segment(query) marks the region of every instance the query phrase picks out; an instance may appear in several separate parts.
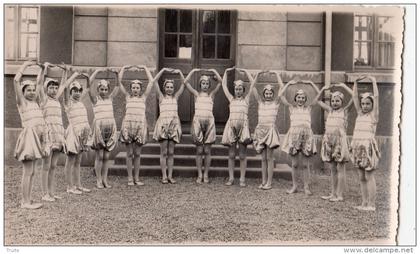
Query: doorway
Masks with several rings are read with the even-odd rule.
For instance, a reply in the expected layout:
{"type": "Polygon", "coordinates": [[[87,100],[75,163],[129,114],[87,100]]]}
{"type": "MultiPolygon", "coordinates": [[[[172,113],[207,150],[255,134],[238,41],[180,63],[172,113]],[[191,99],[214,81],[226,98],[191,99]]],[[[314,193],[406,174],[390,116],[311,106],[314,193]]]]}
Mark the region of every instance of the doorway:
{"type": "MultiPolygon", "coordinates": [[[[171,9],[159,9],[159,69],[166,67],[181,70],[186,77],[193,68],[208,69],[214,69],[222,76],[225,69],[234,66],[235,62],[236,28],[236,19],[237,15],[236,11],[226,10],[171,9]]],[[[194,115],[194,97],[187,91],[185,91],[178,102],[178,111],[181,122],[185,125],[190,124],[194,115]]],[[[220,126],[225,124],[228,118],[228,102],[221,88],[216,95],[213,111],[215,119],[216,125],[220,126]]],[[[191,85],[199,92],[198,84],[199,74],[195,74],[190,81],[191,85]]],[[[172,78],[179,79],[179,77],[169,74],[165,74],[162,78],[172,78]]],[[[216,80],[211,82],[213,88],[216,84],[216,80]]]]}

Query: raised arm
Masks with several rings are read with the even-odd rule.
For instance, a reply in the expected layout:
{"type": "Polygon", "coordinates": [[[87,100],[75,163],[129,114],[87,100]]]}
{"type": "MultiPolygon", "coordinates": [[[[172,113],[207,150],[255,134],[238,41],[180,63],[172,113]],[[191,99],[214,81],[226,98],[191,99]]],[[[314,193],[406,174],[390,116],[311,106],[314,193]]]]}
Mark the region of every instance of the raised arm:
{"type": "MultiPolygon", "coordinates": [[[[67,89],[67,92],[65,93],[64,100],[66,106],[68,105],[69,99],[70,98],[69,95],[70,91],[69,87],[71,83],[73,83],[76,78],[80,75],[78,72],[74,72],[65,82],[63,86],[63,88],[67,89]]],[[[69,69],[68,71],[65,72],[69,72],[69,69]]],[[[67,73],[66,76],[68,75],[67,73]]]]}
{"type": "Polygon", "coordinates": [[[21,81],[23,74],[23,73],[27,67],[28,67],[35,64],[35,62],[30,61],[26,61],[20,66],[19,70],[15,76],[14,79],[14,88],[16,96],[16,101],[19,106],[23,104],[21,103],[24,103],[24,99],[23,93],[21,87],[21,81]]]}
{"type": "MultiPolygon", "coordinates": [[[[280,90],[279,91],[278,96],[283,104],[290,107],[290,106],[294,106],[286,100],[288,99],[284,96],[284,94],[289,86],[297,83],[297,82],[294,78],[287,83],[285,84],[287,85],[280,86],[280,90]]],[[[279,72],[277,70],[275,73],[277,77],[278,80],[281,80],[281,77],[279,72]]]]}
{"type": "Polygon", "coordinates": [[[160,70],[153,79],[152,81],[151,81],[153,85],[156,89],[157,95],[158,93],[158,95],[160,101],[163,97],[163,94],[161,90],[160,89],[158,82],[158,81],[162,75],[167,69],[168,68],[164,68],[160,70]]]}
{"type": "Polygon", "coordinates": [[[152,75],[149,69],[145,66],[137,66],[140,68],[144,69],[145,72],[148,79],[148,83],[146,89],[144,93],[144,96],[147,97],[150,93],[153,86],[153,84],[151,82],[153,79],[152,75]]]}
{"type": "Polygon", "coordinates": [[[256,84],[258,80],[259,75],[266,72],[267,71],[260,71],[262,72],[258,72],[255,77],[254,82],[254,86],[252,90],[251,91],[258,103],[261,103],[262,101],[262,100],[259,94],[258,95],[258,91],[256,87],[256,84]]]}
{"type": "Polygon", "coordinates": [[[129,96],[129,94],[126,90],[123,84],[122,83],[123,77],[126,69],[130,68],[132,66],[128,65],[124,65],[126,66],[123,66],[118,74],[118,85],[120,89],[121,92],[123,93],[125,97],[129,96]]]}
{"type": "Polygon", "coordinates": [[[196,97],[200,94],[193,88],[189,82],[189,81],[191,77],[195,72],[200,71],[200,69],[194,69],[190,71],[190,72],[185,79],[184,83],[186,88],[188,88],[186,89],[196,97]]]}
{"type": "MultiPolygon", "coordinates": [[[[308,84],[312,86],[316,93],[317,94],[319,94],[319,90],[320,91],[318,87],[317,87],[315,83],[314,83],[310,80],[303,80],[302,82],[306,84],[308,84]]],[[[309,104],[311,106],[315,105],[317,103],[318,99],[316,96],[309,104]]]]}
{"type": "MultiPolygon", "coordinates": [[[[343,83],[340,83],[332,85],[336,87],[341,87],[345,90],[351,95],[349,96],[353,96],[353,93],[351,89],[343,83]]],[[[344,108],[344,110],[346,110],[350,108],[353,104],[353,100],[349,100],[349,102],[347,104],[344,108]]]]}
{"type": "Polygon", "coordinates": [[[356,79],[354,82],[353,89],[353,95],[352,97],[357,114],[361,114],[361,110],[359,97],[358,88],[358,80],[364,79],[364,77],[360,79],[356,79]]]}
{"type": "Polygon", "coordinates": [[[376,78],[372,76],[369,76],[370,80],[371,78],[373,89],[373,96],[374,100],[373,109],[374,115],[377,121],[378,121],[379,117],[379,92],[377,84],[376,78]]]}
{"type": "Polygon", "coordinates": [[[333,111],[332,110],[331,106],[328,105],[322,101],[320,99],[321,96],[324,91],[325,90],[329,90],[330,88],[331,87],[323,86],[322,88],[317,95],[314,100],[317,101],[318,105],[326,111],[329,112],[333,111]]]}
{"type": "Polygon", "coordinates": [[[44,66],[41,64],[37,64],[40,68],[40,69],[38,72],[36,80],[36,89],[37,99],[38,103],[43,103],[46,99],[46,98],[43,85],[44,83],[45,78],[44,66]]]}
{"type": "Polygon", "coordinates": [[[68,74],[66,70],[66,68],[56,65],[56,67],[63,69],[62,70],[61,80],[60,81],[59,88],[55,97],[57,99],[62,95],[65,89],[65,85],[64,87],[65,82],[67,79],[67,74],[68,74]]]}
{"type": "Polygon", "coordinates": [[[215,69],[210,69],[209,71],[213,72],[216,77],[218,81],[218,82],[215,88],[210,94],[210,95],[213,99],[216,93],[217,93],[220,88],[222,84],[222,79],[219,74],[215,69]]]}
{"type": "Polygon", "coordinates": [[[222,81],[222,87],[225,95],[229,102],[231,102],[233,99],[233,97],[229,91],[227,85],[227,76],[228,71],[230,71],[236,68],[227,68],[224,73],[222,81]]]}
{"type": "Polygon", "coordinates": [[[115,97],[118,93],[120,88],[119,83],[119,77],[118,79],[119,71],[121,71],[117,68],[110,68],[108,71],[115,74],[116,76],[116,83],[113,89],[111,95],[110,93],[110,97],[111,99],[115,98],[115,97]]]}
{"type": "Polygon", "coordinates": [[[180,87],[176,93],[174,95],[177,100],[182,94],[184,90],[185,86],[185,80],[184,76],[180,70],[178,69],[177,69],[172,72],[174,73],[179,73],[181,79],[181,83],[180,87]]]}
{"type": "Polygon", "coordinates": [[[105,71],[105,69],[98,69],[100,68],[96,69],[95,70],[90,77],[89,80],[90,87],[88,88],[89,90],[89,94],[88,92],[91,102],[94,104],[96,104],[97,100],[96,95],[96,84],[95,86],[94,81],[96,77],[99,72],[105,71]]]}

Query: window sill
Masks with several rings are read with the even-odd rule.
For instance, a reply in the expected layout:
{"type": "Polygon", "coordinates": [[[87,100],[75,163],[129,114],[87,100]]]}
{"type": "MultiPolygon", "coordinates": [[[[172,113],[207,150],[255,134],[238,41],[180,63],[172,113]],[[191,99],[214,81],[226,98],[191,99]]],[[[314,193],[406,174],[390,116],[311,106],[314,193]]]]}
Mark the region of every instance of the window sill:
{"type": "Polygon", "coordinates": [[[346,73],[346,82],[354,82],[358,77],[363,76],[371,76],[375,77],[376,81],[379,83],[399,83],[401,82],[400,77],[396,74],[399,74],[397,72],[391,73],[384,73],[374,72],[374,70],[368,71],[370,70],[366,70],[363,72],[346,73]]]}

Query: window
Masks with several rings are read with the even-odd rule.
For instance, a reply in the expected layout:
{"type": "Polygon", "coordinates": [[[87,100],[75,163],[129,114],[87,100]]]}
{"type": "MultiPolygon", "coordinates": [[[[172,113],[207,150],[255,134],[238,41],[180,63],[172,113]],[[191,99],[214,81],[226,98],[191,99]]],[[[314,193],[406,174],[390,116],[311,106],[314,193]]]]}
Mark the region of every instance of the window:
{"type": "Polygon", "coordinates": [[[232,32],[231,25],[231,11],[208,11],[203,11],[202,14],[202,56],[203,58],[212,59],[230,59],[231,43],[232,32]]]}
{"type": "Polygon", "coordinates": [[[393,17],[387,16],[372,15],[356,14],[354,18],[354,35],[353,58],[354,67],[357,69],[365,68],[388,69],[395,67],[395,39],[396,37],[395,32],[399,30],[394,28],[395,26],[393,17]]]}
{"type": "Polygon", "coordinates": [[[191,59],[193,39],[192,34],[193,14],[191,10],[180,10],[170,9],[165,11],[164,50],[164,54],[165,58],[170,58],[191,59]]]}
{"type": "Polygon", "coordinates": [[[37,6],[17,5],[5,5],[5,58],[8,60],[24,60],[37,59],[39,46],[38,47],[39,29],[39,9],[37,6]]]}

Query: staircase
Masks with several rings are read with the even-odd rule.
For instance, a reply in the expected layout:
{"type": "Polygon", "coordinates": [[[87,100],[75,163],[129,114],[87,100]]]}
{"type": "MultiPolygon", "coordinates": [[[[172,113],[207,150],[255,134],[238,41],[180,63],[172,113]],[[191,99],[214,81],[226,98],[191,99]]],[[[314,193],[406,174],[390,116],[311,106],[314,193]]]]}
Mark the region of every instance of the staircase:
{"type": "MultiPolygon", "coordinates": [[[[192,135],[183,133],[181,143],[176,144],[174,154],[174,177],[182,176],[183,177],[197,177],[196,158],[196,147],[192,141],[192,135]]],[[[140,176],[161,176],[160,157],[160,143],[150,139],[147,144],[142,147],[141,154],[140,176]]],[[[222,135],[216,135],[216,143],[212,145],[211,153],[212,159],[209,173],[209,177],[228,177],[228,147],[221,145],[221,141],[222,135]]],[[[246,177],[261,177],[261,160],[259,155],[257,155],[252,145],[249,145],[247,149],[247,166],[246,177]]],[[[126,165],[126,152],[120,152],[115,156],[114,161],[110,161],[109,174],[127,176],[126,165]]],[[[286,164],[275,164],[274,177],[279,177],[291,180],[290,167],[286,164]]],[[[239,177],[239,158],[235,159],[235,177],[239,177]]]]}

